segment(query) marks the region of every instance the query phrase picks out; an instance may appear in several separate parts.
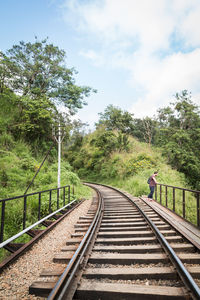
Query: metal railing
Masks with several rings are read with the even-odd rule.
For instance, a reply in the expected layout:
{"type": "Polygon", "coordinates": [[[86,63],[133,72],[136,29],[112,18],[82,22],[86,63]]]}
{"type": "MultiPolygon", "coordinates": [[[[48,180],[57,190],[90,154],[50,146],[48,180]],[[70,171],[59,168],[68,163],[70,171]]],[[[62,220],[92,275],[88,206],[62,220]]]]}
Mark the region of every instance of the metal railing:
{"type": "MultiPolygon", "coordinates": [[[[41,220],[41,218],[48,214],[51,214],[53,210],[58,210],[61,205],[65,207],[65,204],[70,202],[70,187],[71,186],[67,185],[62,187],[36,192],[15,197],[0,200],[1,210],[1,217],[0,221],[1,225],[0,230],[0,243],[2,243],[4,239],[5,229],[9,224],[8,224],[11,220],[7,213],[12,216],[12,211],[17,215],[15,216],[16,222],[16,226],[21,230],[25,230],[27,227],[27,222],[29,222],[28,227],[30,223],[29,219],[34,220],[33,223],[37,221],[41,220]],[[13,206],[18,205],[18,210],[14,212],[13,206]],[[37,207],[37,210],[34,209],[37,207]],[[30,206],[34,206],[34,208],[30,206]],[[33,213],[35,214],[33,217],[33,213]]],[[[9,236],[5,237],[9,239],[9,236]]]]}
{"type": "Polygon", "coordinates": [[[191,223],[195,225],[200,228],[200,191],[194,190],[168,185],[157,183],[155,190],[155,200],[164,206],[171,210],[191,223]]]}

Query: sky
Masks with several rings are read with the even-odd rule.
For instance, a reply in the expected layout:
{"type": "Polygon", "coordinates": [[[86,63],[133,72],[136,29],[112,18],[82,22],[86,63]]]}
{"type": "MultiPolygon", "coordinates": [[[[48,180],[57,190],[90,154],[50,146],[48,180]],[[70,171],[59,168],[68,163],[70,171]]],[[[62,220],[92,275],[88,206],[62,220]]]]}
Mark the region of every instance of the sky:
{"type": "Polygon", "coordinates": [[[0,50],[4,52],[20,41],[34,42],[36,35],[39,40],[49,37],[49,42],[66,51],[66,66],[75,68],[78,72],[75,78],[78,85],[91,87],[98,90],[97,94],[93,93],[87,99],[88,105],[79,111],[77,115],[83,122],[87,122],[92,130],[99,117],[98,113],[103,112],[107,106],[111,104],[133,114],[135,118],[153,117],[158,109],[167,106],[175,99],[174,95],[186,89],[192,94],[192,101],[199,105],[200,101],[200,0],[0,0],[0,50]]]}

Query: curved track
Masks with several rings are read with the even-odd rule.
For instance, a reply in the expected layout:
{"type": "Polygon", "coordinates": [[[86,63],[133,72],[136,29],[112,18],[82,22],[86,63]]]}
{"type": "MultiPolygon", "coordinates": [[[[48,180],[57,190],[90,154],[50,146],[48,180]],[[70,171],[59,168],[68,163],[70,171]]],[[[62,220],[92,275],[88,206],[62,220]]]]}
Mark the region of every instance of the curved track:
{"type": "MultiPolygon", "coordinates": [[[[97,211],[90,210],[86,216],[82,217],[76,227],[76,233],[73,238],[78,242],[77,237],[81,243],[77,247],[69,263],[48,297],[48,299],[107,299],[200,299],[200,291],[198,286],[200,283],[200,255],[199,250],[162,218],[149,206],[142,200],[136,197],[131,200],[124,194],[112,188],[95,184],[86,184],[97,191],[99,200],[97,211]]],[[[69,251],[68,245],[64,251],[69,251]]]]}

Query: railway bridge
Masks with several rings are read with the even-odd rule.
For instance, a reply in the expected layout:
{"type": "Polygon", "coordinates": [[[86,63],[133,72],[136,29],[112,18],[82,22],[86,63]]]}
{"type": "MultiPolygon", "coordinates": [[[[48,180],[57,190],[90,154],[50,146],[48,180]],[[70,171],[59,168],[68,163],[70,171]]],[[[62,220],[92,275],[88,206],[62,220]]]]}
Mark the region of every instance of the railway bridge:
{"type": "Polygon", "coordinates": [[[103,299],[200,299],[200,211],[199,196],[200,192],[162,184],[157,184],[155,195],[155,200],[151,201],[145,196],[137,197],[121,190],[112,187],[94,183],[83,183],[93,190],[93,197],[89,199],[76,199],[72,187],[68,186],[1,200],[1,220],[0,245],[2,250],[11,253],[1,263],[0,299],[103,299]],[[19,203],[19,214],[17,220],[15,234],[11,236],[7,236],[7,211],[12,208],[13,203],[19,203]],[[31,223],[30,213],[33,203],[37,209],[37,214],[32,216],[33,222],[31,223]],[[48,209],[43,205],[48,202],[48,209]]]}

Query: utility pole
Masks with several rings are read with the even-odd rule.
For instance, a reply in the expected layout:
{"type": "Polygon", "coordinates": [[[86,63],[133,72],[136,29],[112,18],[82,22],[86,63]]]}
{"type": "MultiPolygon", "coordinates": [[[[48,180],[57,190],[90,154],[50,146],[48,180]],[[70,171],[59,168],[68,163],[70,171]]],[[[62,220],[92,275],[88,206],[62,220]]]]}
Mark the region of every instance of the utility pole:
{"type": "Polygon", "coordinates": [[[64,138],[64,134],[62,130],[61,129],[62,125],[61,127],[60,121],[60,119],[57,127],[57,131],[55,131],[55,126],[53,129],[53,135],[55,139],[58,144],[58,169],[57,184],[58,188],[60,187],[61,177],[61,145],[64,138]]]}

